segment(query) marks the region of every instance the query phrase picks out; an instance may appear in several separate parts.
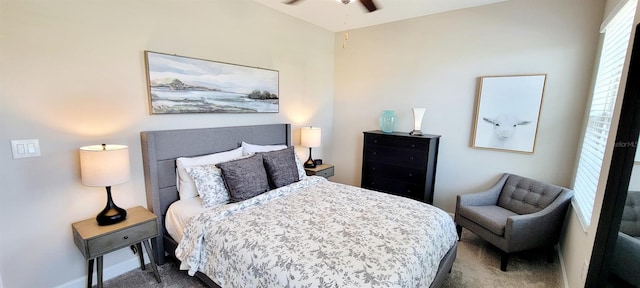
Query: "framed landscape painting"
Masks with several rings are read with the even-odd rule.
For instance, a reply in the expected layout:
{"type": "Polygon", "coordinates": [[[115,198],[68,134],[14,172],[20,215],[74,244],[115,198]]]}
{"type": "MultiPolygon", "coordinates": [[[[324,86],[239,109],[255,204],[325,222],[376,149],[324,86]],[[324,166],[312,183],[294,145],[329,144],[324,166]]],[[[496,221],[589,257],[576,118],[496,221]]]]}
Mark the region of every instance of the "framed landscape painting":
{"type": "Polygon", "coordinates": [[[479,91],[476,103],[476,111],[472,143],[472,147],[512,151],[526,153],[533,153],[538,129],[538,123],[546,78],[546,73],[537,75],[493,76],[480,78],[479,91]]]}
{"type": "Polygon", "coordinates": [[[277,113],[279,109],[279,71],[193,58],[145,51],[145,57],[150,108],[151,114],[200,113],[277,113]]]}

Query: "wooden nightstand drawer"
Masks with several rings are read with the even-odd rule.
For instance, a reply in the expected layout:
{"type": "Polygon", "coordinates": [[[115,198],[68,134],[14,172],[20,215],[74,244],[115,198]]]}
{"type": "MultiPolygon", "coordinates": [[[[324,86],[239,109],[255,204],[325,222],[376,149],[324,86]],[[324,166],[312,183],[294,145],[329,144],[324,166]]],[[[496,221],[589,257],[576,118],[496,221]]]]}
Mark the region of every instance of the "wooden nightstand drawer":
{"type": "Polygon", "coordinates": [[[138,206],[127,210],[127,217],[124,221],[109,225],[100,226],[94,218],[79,221],[72,224],[73,240],[87,261],[87,287],[92,287],[94,259],[97,261],[98,287],[103,287],[103,255],[108,253],[125,247],[134,245],[136,246],[141,269],[145,270],[144,258],[142,254],[142,248],[143,244],[147,253],[157,282],[162,282],[156,266],[149,238],[155,237],[159,234],[158,230],[157,216],[141,206],[138,206]]]}
{"type": "Polygon", "coordinates": [[[94,258],[115,250],[135,244],[158,235],[157,221],[155,215],[142,207],[138,206],[127,210],[127,220],[116,224],[105,226],[98,226],[94,218],[77,222],[72,224],[73,235],[75,243],[85,258],[88,259],[94,258]]]}
{"type": "Polygon", "coordinates": [[[326,178],[330,177],[334,175],[334,168],[333,166],[319,171],[314,175],[324,177],[326,178]]]}
{"type": "Polygon", "coordinates": [[[334,176],[334,167],[333,165],[325,164],[322,164],[318,165],[314,168],[305,168],[305,173],[306,171],[307,176],[320,176],[326,178],[328,178],[334,176]]]}
{"type": "Polygon", "coordinates": [[[145,223],[106,235],[100,237],[87,240],[88,252],[90,258],[116,250],[142,241],[157,235],[157,226],[155,221],[150,221],[145,223]]]}

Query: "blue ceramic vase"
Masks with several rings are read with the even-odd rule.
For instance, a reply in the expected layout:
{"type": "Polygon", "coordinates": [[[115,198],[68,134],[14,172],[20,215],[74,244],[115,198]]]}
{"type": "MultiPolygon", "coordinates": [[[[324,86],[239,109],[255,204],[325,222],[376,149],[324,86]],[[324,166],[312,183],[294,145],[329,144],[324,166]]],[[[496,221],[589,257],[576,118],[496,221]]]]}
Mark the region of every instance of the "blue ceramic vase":
{"type": "Polygon", "coordinates": [[[380,129],[385,133],[390,133],[394,131],[396,123],[397,116],[393,110],[383,110],[383,113],[380,115],[379,120],[380,129]]]}

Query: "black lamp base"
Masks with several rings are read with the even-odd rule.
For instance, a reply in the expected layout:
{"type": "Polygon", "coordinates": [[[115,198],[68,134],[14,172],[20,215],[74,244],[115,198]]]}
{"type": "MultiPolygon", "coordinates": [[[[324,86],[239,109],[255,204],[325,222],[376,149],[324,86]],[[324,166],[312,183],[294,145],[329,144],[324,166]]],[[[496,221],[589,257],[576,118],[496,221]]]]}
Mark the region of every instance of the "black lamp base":
{"type": "Polygon", "coordinates": [[[304,168],[315,168],[316,166],[315,162],[312,158],[311,153],[311,146],[309,149],[309,157],[305,163],[303,164],[304,168]]]}
{"type": "Polygon", "coordinates": [[[96,220],[99,226],[103,226],[115,224],[124,221],[126,218],[127,211],[115,205],[112,199],[110,186],[106,186],[107,194],[107,203],[105,208],[97,215],[96,220]]]}

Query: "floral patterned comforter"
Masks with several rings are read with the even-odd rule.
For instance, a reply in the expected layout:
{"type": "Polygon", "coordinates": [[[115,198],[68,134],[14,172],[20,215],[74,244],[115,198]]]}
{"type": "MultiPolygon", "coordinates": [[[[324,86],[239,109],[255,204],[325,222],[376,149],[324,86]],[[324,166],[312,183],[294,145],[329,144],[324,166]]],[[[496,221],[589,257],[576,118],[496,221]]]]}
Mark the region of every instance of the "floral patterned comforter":
{"type": "Polygon", "coordinates": [[[175,253],[181,262],[181,269],[188,270],[191,276],[197,271],[201,271],[222,287],[428,287],[435,277],[440,260],[455,243],[457,236],[452,218],[444,211],[417,201],[327,181],[323,178],[314,176],[244,201],[205,210],[191,220],[175,253]]]}

